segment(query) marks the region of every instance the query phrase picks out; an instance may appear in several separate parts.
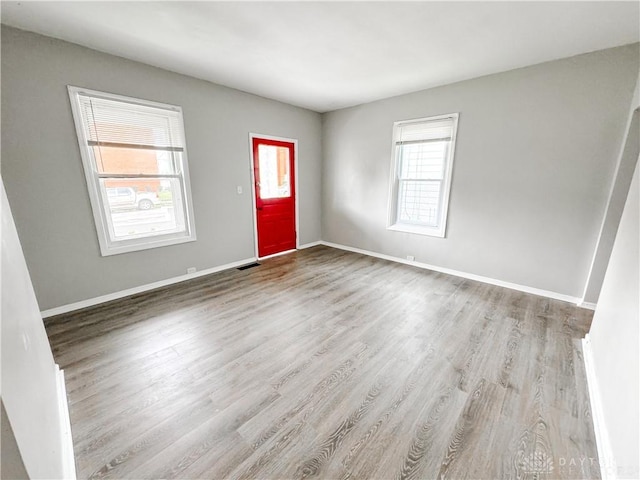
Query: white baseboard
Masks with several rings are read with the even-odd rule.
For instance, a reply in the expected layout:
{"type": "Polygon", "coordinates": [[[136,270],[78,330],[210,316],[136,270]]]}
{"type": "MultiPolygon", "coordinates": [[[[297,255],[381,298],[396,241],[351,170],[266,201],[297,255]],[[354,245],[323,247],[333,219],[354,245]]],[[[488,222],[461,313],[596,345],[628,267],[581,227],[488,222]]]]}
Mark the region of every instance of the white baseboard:
{"type": "Polygon", "coordinates": [[[593,422],[602,480],[613,480],[617,479],[617,466],[612,452],[607,429],[605,424],[603,411],[595,369],[593,361],[593,354],[591,346],[590,336],[588,333],[582,341],[583,355],[587,380],[593,422]]]}
{"type": "MultiPolygon", "coordinates": [[[[594,310],[596,305],[591,303],[585,302],[578,298],[554,292],[512,283],[478,275],[419,262],[406,260],[401,258],[366,250],[325,241],[317,241],[298,246],[299,250],[321,245],[362,254],[417,267],[486,283],[528,293],[576,304],[581,307],[594,310]]],[[[255,256],[246,259],[188,274],[120,291],[42,311],[41,316],[45,318],[81,309],[144,292],[169,285],[244,265],[258,260],[255,256]]]]}
{"type": "Polygon", "coordinates": [[[577,303],[579,307],[595,311],[597,306],[597,303],[585,302],[581,300],[577,303]]]}
{"type": "Polygon", "coordinates": [[[93,306],[110,301],[141,293],[169,285],[215,273],[225,270],[238,267],[256,261],[256,257],[249,258],[207,269],[192,273],[174,277],[156,282],[92,298],[42,311],[41,316],[45,318],[93,306]]]}
{"type": "Polygon", "coordinates": [[[60,431],[61,435],[60,442],[62,452],[62,461],[64,478],[70,480],[76,480],[76,475],[75,460],[70,421],[69,412],[64,376],[64,372],[56,363],[56,369],[57,389],[60,425],[60,431]]]}
{"type": "Polygon", "coordinates": [[[309,243],[300,245],[298,247],[299,250],[310,248],[313,247],[320,245],[324,244],[323,243],[322,241],[317,241],[309,243]]]}
{"type": "Polygon", "coordinates": [[[320,244],[334,248],[345,250],[391,261],[439,272],[502,287],[563,301],[578,305],[580,299],[576,297],[536,288],[507,282],[487,277],[428,264],[420,262],[406,260],[401,258],[375,252],[333,243],[329,242],[321,241],[320,244]]]}

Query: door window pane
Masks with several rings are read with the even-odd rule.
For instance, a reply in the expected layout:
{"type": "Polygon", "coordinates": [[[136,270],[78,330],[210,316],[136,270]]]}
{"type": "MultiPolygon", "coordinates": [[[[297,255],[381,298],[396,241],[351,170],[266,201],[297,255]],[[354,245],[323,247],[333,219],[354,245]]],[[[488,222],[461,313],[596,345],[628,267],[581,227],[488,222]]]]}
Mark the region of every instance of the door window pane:
{"type": "Polygon", "coordinates": [[[258,146],[259,172],[259,190],[261,199],[286,198],[291,196],[289,163],[289,148],[262,144],[258,146]]]}

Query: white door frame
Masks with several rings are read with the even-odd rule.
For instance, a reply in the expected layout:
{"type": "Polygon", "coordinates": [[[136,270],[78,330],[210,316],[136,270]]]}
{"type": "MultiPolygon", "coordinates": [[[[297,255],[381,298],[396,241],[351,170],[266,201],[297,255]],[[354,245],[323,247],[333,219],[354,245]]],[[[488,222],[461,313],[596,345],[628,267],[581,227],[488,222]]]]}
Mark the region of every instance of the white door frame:
{"type": "MultiPolygon", "coordinates": [[[[257,225],[256,202],[254,164],[253,139],[255,138],[293,143],[294,147],[294,189],[295,219],[296,249],[299,249],[299,205],[298,174],[298,139],[289,138],[249,132],[249,150],[250,170],[252,201],[252,211],[253,221],[255,257],[258,259],[267,257],[259,257],[258,246],[258,232],[257,225]]],[[[269,257],[280,255],[287,252],[281,252],[276,254],[267,256],[269,257]]]]}

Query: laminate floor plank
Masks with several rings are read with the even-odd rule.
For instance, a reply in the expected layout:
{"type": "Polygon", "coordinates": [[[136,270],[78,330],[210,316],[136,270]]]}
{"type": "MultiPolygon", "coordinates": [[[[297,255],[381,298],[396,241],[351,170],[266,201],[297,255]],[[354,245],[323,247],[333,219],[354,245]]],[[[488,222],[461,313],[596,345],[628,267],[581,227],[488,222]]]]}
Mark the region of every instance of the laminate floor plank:
{"type": "Polygon", "coordinates": [[[307,419],[310,430],[316,434],[312,443],[318,446],[311,455],[303,445],[297,444],[295,454],[288,457],[292,460],[284,465],[281,471],[270,471],[268,476],[272,478],[290,478],[294,476],[323,476],[332,478],[337,476],[328,471],[332,464],[339,464],[340,451],[351,449],[350,445],[375,423],[397,396],[396,388],[405,384],[404,379],[411,367],[408,356],[404,353],[404,342],[390,342],[391,347],[375,353],[378,359],[363,364],[357,375],[352,375],[346,382],[346,390],[337,391],[310,414],[307,419]],[[299,457],[303,462],[295,462],[299,457]]]}
{"type": "Polygon", "coordinates": [[[317,247],[262,261],[258,267],[241,271],[229,270],[51,318],[45,324],[56,362],[65,370],[78,478],[336,479],[517,478],[600,479],[580,338],[588,331],[593,313],[563,302],[326,247],[317,247]]]}

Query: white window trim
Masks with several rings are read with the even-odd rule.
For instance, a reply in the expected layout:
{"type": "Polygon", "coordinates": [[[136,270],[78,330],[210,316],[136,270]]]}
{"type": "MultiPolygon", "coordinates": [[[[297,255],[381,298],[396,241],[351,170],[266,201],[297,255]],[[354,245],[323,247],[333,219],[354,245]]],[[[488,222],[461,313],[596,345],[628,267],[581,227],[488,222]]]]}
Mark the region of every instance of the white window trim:
{"type": "Polygon", "coordinates": [[[449,202],[452,179],[453,166],[455,155],[455,150],[459,113],[447,114],[394,122],[393,129],[392,156],[389,189],[388,219],[387,230],[444,238],[446,234],[449,202]],[[397,136],[400,130],[398,127],[403,124],[440,120],[440,119],[453,118],[453,130],[443,186],[441,209],[441,221],[439,226],[435,227],[423,225],[400,222],[397,219],[399,184],[398,172],[399,170],[399,161],[397,143],[397,136]]]}
{"type": "MultiPolygon", "coordinates": [[[[68,85],[68,90],[86,181],[101,253],[102,256],[107,256],[196,241],[196,236],[186,144],[182,153],[182,177],[186,205],[185,212],[185,221],[186,233],[173,233],[120,241],[116,243],[110,241],[109,226],[103,201],[99,188],[98,175],[87,140],[77,99],[78,94],[82,94],[140,105],[162,108],[179,112],[182,118],[182,109],[178,106],[155,102],[68,85]]],[[[181,123],[182,133],[182,138],[186,138],[184,130],[184,119],[181,123]]]]}

